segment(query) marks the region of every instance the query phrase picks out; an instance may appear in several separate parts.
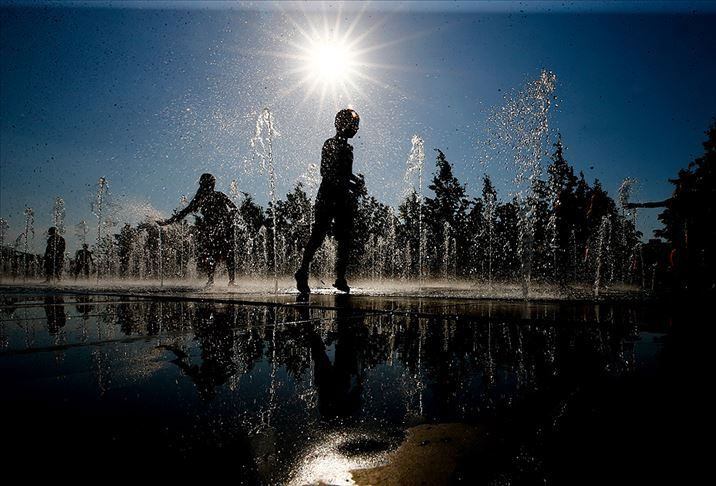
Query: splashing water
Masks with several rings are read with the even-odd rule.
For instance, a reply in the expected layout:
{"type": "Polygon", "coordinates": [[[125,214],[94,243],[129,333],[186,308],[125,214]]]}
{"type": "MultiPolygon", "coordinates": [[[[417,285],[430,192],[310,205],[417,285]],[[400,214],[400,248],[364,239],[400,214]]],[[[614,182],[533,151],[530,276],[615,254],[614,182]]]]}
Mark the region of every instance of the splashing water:
{"type": "Polygon", "coordinates": [[[303,182],[307,189],[307,194],[312,197],[317,190],[320,184],[321,179],[320,174],[320,168],[318,164],[314,163],[309,163],[306,171],[301,175],[300,180],[303,182]]]}
{"type": "Polygon", "coordinates": [[[637,216],[637,208],[628,208],[627,206],[635,188],[638,186],[638,180],[634,178],[628,177],[623,180],[618,189],[618,202],[626,218],[627,214],[632,223],[636,226],[637,216]]]}
{"type": "Polygon", "coordinates": [[[78,238],[80,245],[87,244],[87,236],[89,233],[89,226],[85,220],[81,220],[75,227],[75,236],[78,238]]]}
{"type": "Polygon", "coordinates": [[[518,227],[519,239],[518,252],[520,259],[522,279],[523,297],[527,298],[529,294],[534,249],[535,223],[538,199],[534,193],[534,187],[541,175],[542,169],[541,161],[545,155],[549,128],[548,117],[556,84],[556,74],[543,69],[539,78],[528,83],[523,89],[507,100],[505,104],[491,115],[492,133],[490,138],[511,156],[515,172],[513,181],[517,189],[514,195],[520,206],[518,227]]]}
{"type": "Polygon", "coordinates": [[[594,287],[594,296],[599,297],[600,288],[603,283],[604,266],[609,263],[612,227],[611,222],[608,216],[604,216],[602,219],[599,231],[596,268],[594,287]]]}
{"type": "MultiPolygon", "coordinates": [[[[250,236],[247,230],[247,226],[239,210],[234,212],[232,233],[234,257],[234,274],[238,274],[239,254],[239,240],[242,235],[249,240],[250,236]]],[[[231,181],[229,195],[238,209],[240,207],[242,194],[238,187],[238,181],[235,179],[231,181]]]]}
{"type": "MultiPolygon", "coordinates": [[[[180,236],[179,272],[179,276],[183,278],[186,277],[187,272],[186,269],[187,265],[186,250],[186,232],[187,223],[183,218],[180,225],[180,236]]],[[[180,204],[183,208],[187,206],[189,201],[186,195],[182,195],[180,199],[180,204]]]]}
{"type": "Polygon", "coordinates": [[[413,186],[412,174],[416,172],[418,173],[418,179],[417,192],[422,194],[422,183],[424,163],[425,156],[424,147],[424,140],[419,135],[415,134],[411,140],[411,150],[406,163],[405,183],[409,186],[413,186]]]}
{"type": "Polygon", "coordinates": [[[515,184],[529,190],[533,180],[541,175],[541,159],[545,154],[546,139],[549,129],[548,116],[554,90],[556,86],[556,75],[550,71],[542,70],[539,78],[529,83],[513,97],[507,99],[506,103],[491,116],[491,121],[495,129],[494,137],[512,152],[514,166],[516,170],[514,180],[515,184]]]}
{"type": "Polygon", "coordinates": [[[444,235],[443,248],[443,278],[448,279],[450,275],[451,257],[451,244],[452,240],[451,235],[452,230],[451,226],[449,222],[445,222],[443,231],[444,235]]]}
{"type": "Polygon", "coordinates": [[[396,259],[397,257],[397,244],[396,217],[394,209],[390,207],[389,211],[390,225],[386,241],[387,250],[390,257],[390,274],[391,278],[395,278],[397,265],[396,259]]]}
{"type": "Polygon", "coordinates": [[[23,267],[23,278],[27,280],[28,270],[27,258],[31,249],[31,244],[34,240],[35,233],[34,230],[34,212],[32,208],[26,207],[24,211],[25,217],[25,231],[18,237],[23,239],[24,244],[23,267]]]}
{"type": "Polygon", "coordinates": [[[4,242],[7,231],[9,229],[9,225],[7,221],[3,218],[0,218],[0,248],[4,247],[4,242]]]}
{"type": "Polygon", "coordinates": [[[160,279],[160,287],[163,287],[164,283],[164,277],[163,258],[162,237],[163,233],[162,226],[157,225],[158,233],[158,263],[160,279]]]}
{"type": "Polygon", "coordinates": [[[634,188],[638,183],[637,179],[628,177],[623,180],[618,189],[618,199],[620,207],[625,211],[628,211],[627,205],[630,199],[634,188]]]}
{"type": "MultiPolygon", "coordinates": [[[[628,247],[627,231],[630,223],[635,229],[637,222],[637,208],[628,208],[627,206],[635,188],[638,184],[638,180],[634,178],[628,177],[623,180],[618,189],[618,202],[624,217],[622,221],[621,242],[623,247],[628,247]]],[[[632,253],[626,255],[623,264],[623,270],[625,275],[629,273],[633,266],[632,262],[636,260],[637,256],[641,257],[641,242],[637,242],[634,246],[632,253]]],[[[641,269],[641,274],[642,288],[644,285],[644,273],[642,265],[638,265],[641,269]]]]}
{"type": "Polygon", "coordinates": [[[5,237],[9,228],[9,224],[4,218],[0,218],[0,278],[6,271],[5,267],[5,263],[4,254],[3,250],[5,242],[5,237]]]}
{"type": "MultiPolygon", "coordinates": [[[[234,201],[235,205],[238,201],[241,195],[240,191],[238,187],[238,181],[234,178],[230,183],[230,187],[229,194],[230,198],[234,201]]],[[[185,196],[182,196],[182,202],[187,199],[185,196]]]]}
{"type": "Polygon", "coordinates": [[[262,255],[262,260],[258,264],[263,270],[267,270],[269,261],[267,242],[267,229],[265,225],[261,225],[258,232],[260,243],[260,255],[262,255]]]}
{"type": "Polygon", "coordinates": [[[483,199],[485,203],[485,212],[487,239],[488,272],[488,282],[491,287],[492,285],[493,269],[492,270],[493,260],[494,230],[496,217],[497,197],[495,192],[488,192],[483,193],[483,199]]]}
{"type": "MultiPolygon", "coordinates": [[[[306,172],[301,175],[300,179],[305,185],[307,189],[306,192],[309,198],[313,198],[316,194],[321,181],[320,168],[318,164],[314,163],[309,163],[306,172]]],[[[306,219],[309,223],[309,228],[313,223],[314,214],[310,205],[308,205],[306,219]]]]}
{"type": "Polygon", "coordinates": [[[277,226],[276,215],[276,179],[272,144],[275,137],[280,135],[275,129],[275,124],[273,115],[268,108],[264,108],[256,120],[255,136],[251,139],[251,145],[260,161],[262,171],[267,171],[269,180],[269,197],[272,204],[273,234],[273,248],[274,292],[278,294],[277,247],[277,239],[276,230],[277,226]]]}
{"type": "MultiPolygon", "coordinates": [[[[104,177],[100,177],[98,181],[98,188],[93,209],[93,212],[97,218],[98,223],[97,226],[97,237],[96,242],[97,248],[99,248],[102,240],[102,227],[103,221],[102,216],[104,203],[108,190],[108,180],[104,177]]],[[[99,282],[101,272],[98,264],[97,277],[97,281],[99,282]]]]}
{"type": "Polygon", "coordinates": [[[411,179],[414,172],[418,172],[418,183],[416,192],[418,195],[418,232],[419,241],[418,270],[420,283],[422,284],[423,278],[424,267],[423,263],[425,254],[426,242],[424,235],[422,220],[422,214],[423,196],[422,192],[423,186],[423,174],[425,154],[424,147],[424,141],[419,135],[415,134],[411,140],[411,150],[406,165],[405,181],[407,185],[415,190],[411,179]]]}
{"type": "Polygon", "coordinates": [[[60,235],[64,234],[65,230],[64,224],[65,214],[65,205],[64,200],[60,197],[56,197],[54,202],[52,214],[52,224],[57,230],[60,235]]]}

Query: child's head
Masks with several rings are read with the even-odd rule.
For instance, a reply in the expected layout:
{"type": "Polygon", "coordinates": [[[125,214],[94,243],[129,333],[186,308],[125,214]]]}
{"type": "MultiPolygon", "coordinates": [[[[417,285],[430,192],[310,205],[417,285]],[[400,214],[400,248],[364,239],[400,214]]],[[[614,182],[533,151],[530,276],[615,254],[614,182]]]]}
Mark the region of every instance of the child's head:
{"type": "Polygon", "coordinates": [[[358,132],[360,117],[353,109],[343,109],[337,113],[335,120],[335,126],[338,133],[347,138],[351,138],[358,132]]]}

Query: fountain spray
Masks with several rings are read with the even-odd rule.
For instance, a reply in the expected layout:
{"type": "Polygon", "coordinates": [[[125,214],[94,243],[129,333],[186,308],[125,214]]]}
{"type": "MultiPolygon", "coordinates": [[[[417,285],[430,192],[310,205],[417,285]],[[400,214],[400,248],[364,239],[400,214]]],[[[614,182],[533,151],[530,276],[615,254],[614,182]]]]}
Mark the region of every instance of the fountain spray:
{"type": "Polygon", "coordinates": [[[6,233],[9,228],[9,224],[7,222],[4,218],[0,218],[0,279],[5,272],[4,264],[3,251],[6,233]]]}
{"type": "Polygon", "coordinates": [[[599,231],[598,240],[597,256],[595,276],[594,287],[594,296],[598,298],[603,276],[603,268],[609,259],[612,229],[611,222],[608,216],[606,215],[602,217],[599,231]]]}
{"type": "Polygon", "coordinates": [[[64,223],[65,215],[65,205],[64,200],[60,197],[56,197],[53,207],[52,216],[52,226],[56,227],[58,234],[62,235],[65,231],[64,223]]]}
{"type": "MultiPolygon", "coordinates": [[[[623,247],[628,247],[627,231],[630,221],[634,229],[636,229],[637,217],[637,209],[627,207],[634,188],[638,182],[636,179],[628,177],[623,180],[618,189],[618,201],[622,211],[622,221],[623,225],[621,233],[623,247]]],[[[635,244],[631,255],[627,254],[626,262],[624,260],[624,278],[629,274],[631,261],[636,257],[637,252],[641,252],[640,248],[641,243],[640,241],[635,244]]],[[[642,272],[643,275],[643,267],[642,272]]]]}
{"type": "Polygon", "coordinates": [[[232,221],[233,236],[234,268],[234,276],[238,273],[239,252],[238,251],[238,241],[240,233],[245,229],[245,224],[243,223],[243,219],[239,210],[240,204],[240,198],[241,194],[238,188],[238,183],[236,179],[231,181],[229,194],[237,208],[232,221]]]}
{"type": "MultiPolygon", "coordinates": [[[[98,181],[98,189],[95,200],[94,209],[93,211],[97,218],[98,223],[97,226],[97,237],[96,242],[97,248],[99,250],[102,236],[102,214],[104,202],[108,189],[108,180],[104,177],[100,177],[98,181]]],[[[100,269],[101,265],[97,265],[97,283],[99,283],[101,271],[100,269]]]]}
{"type": "Polygon", "coordinates": [[[423,174],[425,154],[424,149],[424,141],[419,135],[415,134],[411,140],[411,151],[408,158],[405,178],[407,183],[410,179],[410,174],[416,170],[418,173],[418,227],[419,231],[418,238],[418,264],[419,280],[421,287],[423,280],[423,262],[425,254],[426,241],[424,235],[422,220],[422,214],[423,196],[422,192],[423,184],[423,174]]]}
{"type": "Polygon", "coordinates": [[[86,221],[82,219],[75,227],[75,235],[79,240],[80,246],[87,243],[87,236],[89,232],[89,227],[86,221]]]}
{"type": "Polygon", "coordinates": [[[534,193],[534,187],[541,175],[541,160],[546,154],[545,147],[549,130],[548,116],[556,83],[556,74],[543,69],[538,79],[529,83],[513,97],[507,99],[506,103],[491,116],[495,140],[501,140],[506,150],[512,153],[515,170],[514,184],[519,188],[515,195],[520,205],[519,220],[519,243],[518,250],[521,268],[523,297],[527,298],[529,294],[534,249],[535,223],[538,201],[534,193]]]}
{"type": "Polygon", "coordinates": [[[32,208],[26,207],[24,211],[25,217],[25,230],[23,234],[24,245],[23,266],[23,279],[26,280],[28,271],[27,261],[27,257],[29,253],[30,249],[29,244],[30,244],[29,240],[32,239],[34,240],[34,212],[32,208]],[[29,235],[33,235],[30,237],[29,235]]]}
{"type": "Polygon", "coordinates": [[[484,190],[483,193],[483,198],[485,202],[485,213],[487,225],[488,251],[488,282],[491,289],[492,287],[492,282],[493,248],[494,226],[496,208],[496,192],[484,190]]]}
{"type": "Polygon", "coordinates": [[[276,208],[276,183],[272,144],[274,137],[279,135],[274,126],[274,120],[273,115],[268,108],[264,108],[257,119],[256,124],[255,136],[251,140],[251,144],[255,151],[261,162],[261,169],[267,171],[269,179],[269,195],[272,206],[273,234],[273,248],[274,256],[273,260],[274,286],[274,293],[278,293],[277,261],[276,208]]]}
{"type": "Polygon", "coordinates": [[[163,257],[162,238],[162,227],[157,224],[158,232],[158,258],[159,262],[158,262],[160,278],[160,287],[163,287],[164,281],[163,257]]]}

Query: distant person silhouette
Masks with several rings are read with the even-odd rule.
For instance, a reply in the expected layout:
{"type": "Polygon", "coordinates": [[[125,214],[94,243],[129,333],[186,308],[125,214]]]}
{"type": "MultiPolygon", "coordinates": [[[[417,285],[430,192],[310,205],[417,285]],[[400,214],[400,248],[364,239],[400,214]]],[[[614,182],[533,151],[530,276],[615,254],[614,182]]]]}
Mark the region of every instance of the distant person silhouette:
{"type": "Polygon", "coordinates": [[[75,272],[76,279],[81,273],[85,278],[89,278],[90,271],[90,267],[94,264],[92,253],[88,248],[88,244],[83,244],[81,249],[76,252],[75,257],[75,263],[76,267],[75,272]]]}
{"type": "Polygon", "coordinates": [[[55,227],[50,227],[48,230],[48,238],[44,256],[44,265],[46,280],[44,281],[48,283],[54,280],[58,281],[60,280],[64,263],[65,243],[65,239],[60,235],[55,227]]]}
{"type": "Polygon", "coordinates": [[[360,118],[352,108],[339,111],[335,118],[336,135],[325,141],[322,150],[320,171],[322,179],[316,198],[314,209],[314,221],[310,237],[305,247],[301,265],[295,275],[298,290],[303,295],[311,292],[308,284],[309,266],[316,252],[320,248],[333,220],[337,243],[336,268],[336,280],[333,286],[344,292],[351,291],[345,278],[350,249],[354,207],[352,189],[360,180],[352,173],[353,157],[353,147],[346,141],[358,132],[360,118]]]}
{"type": "Polygon", "coordinates": [[[156,221],[161,227],[181,220],[191,213],[201,213],[202,219],[197,221],[197,226],[200,230],[199,234],[201,247],[205,250],[208,270],[208,280],[206,286],[211,287],[214,283],[214,275],[217,263],[222,260],[226,262],[229,279],[229,285],[234,285],[235,275],[235,257],[233,237],[233,226],[237,208],[233,202],[224,193],[214,190],[216,180],[213,175],[206,173],[200,177],[199,183],[200,187],[191,202],[181,211],[165,221],[156,221]]]}

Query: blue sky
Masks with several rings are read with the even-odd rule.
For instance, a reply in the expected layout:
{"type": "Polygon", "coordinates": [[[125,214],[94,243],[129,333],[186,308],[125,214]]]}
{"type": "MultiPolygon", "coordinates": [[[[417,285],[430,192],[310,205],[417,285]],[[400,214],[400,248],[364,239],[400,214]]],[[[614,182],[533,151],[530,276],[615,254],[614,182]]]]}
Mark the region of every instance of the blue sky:
{"type": "MultiPolygon", "coordinates": [[[[265,107],[272,109],[279,132],[274,147],[279,196],[283,196],[319,160],[322,141],[331,135],[334,112],[350,103],[361,115],[362,123],[355,145],[355,170],[365,174],[370,193],[396,207],[406,187],[403,175],[413,133],[425,138],[427,175],[434,168],[434,147],[444,151],[471,195],[479,195],[482,175],[491,174],[503,198],[512,190],[512,164],[494,155],[485,160],[490,113],[546,68],[557,75],[556,99],[550,114],[550,133],[561,132],[568,160],[591,181],[598,177],[613,197],[623,177],[639,179],[635,199],[663,199],[671,194],[670,178],[702,152],[703,133],[716,113],[714,46],[716,42],[716,2],[536,2],[317,4],[246,4],[167,2],[30,4],[6,1],[0,4],[0,213],[11,225],[6,243],[21,231],[25,205],[35,209],[36,249],[42,249],[42,233],[50,224],[54,197],[64,197],[70,248],[77,247],[71,227],[80,221],[97,222],[90,210],[99,177],[109,178],[111,197],[121,221],[136,221],[153,210],[168,217],[182,195],[193,196],[200,173],[213,172],[219,189],[228,193],[232,179],[264,205],[267,199],[267,175],[261,172],[250,144],[257,114],[265,107]],[[324,98],[302,81],[306,62],[296,58],[308,42],[303,34],[314,24],[322,33],[324,24],[354,47],[356,85],[324,98]]],[[[644,213],[638,222],[648,237],[657,225],[656,212],[644,213]]]]}

